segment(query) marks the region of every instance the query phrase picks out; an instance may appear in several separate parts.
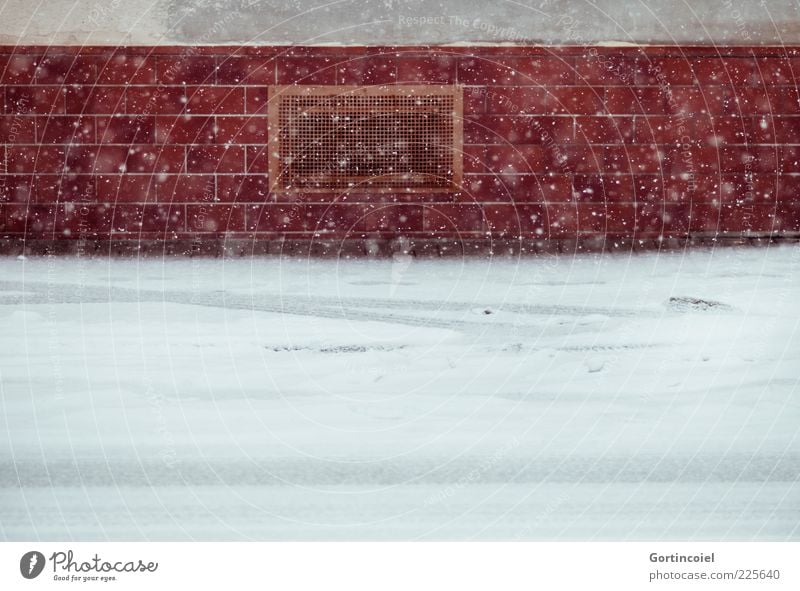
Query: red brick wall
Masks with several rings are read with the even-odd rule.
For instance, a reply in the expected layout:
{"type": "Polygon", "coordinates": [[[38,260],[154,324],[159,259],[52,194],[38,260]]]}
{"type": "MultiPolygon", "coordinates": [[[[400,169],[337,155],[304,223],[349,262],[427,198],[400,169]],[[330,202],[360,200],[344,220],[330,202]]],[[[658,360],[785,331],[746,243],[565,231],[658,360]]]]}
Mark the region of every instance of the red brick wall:
{"type": "Polygon", "coordinates": [[[473,243],[523,240],[532,245],[576,239],[595,244],[657,245],[666,241],[763,235],[790,236],[800,229],[800,50],[792,48],[713,48],[709,47],[587,48],[488,47],[428,48],[82,47],[0,47],[0,238],[6,243],[43,241],[55,245],[81,240],[170,243],[236,241],[252,242],[329,240],[360,245],[401,236],[418,241],[473,243]],[[426,194],[348,193],[272,194],[267,173],[267,85],[288,84],[461,84],[464,90],[464,183],[459,192],[426,194]]]}

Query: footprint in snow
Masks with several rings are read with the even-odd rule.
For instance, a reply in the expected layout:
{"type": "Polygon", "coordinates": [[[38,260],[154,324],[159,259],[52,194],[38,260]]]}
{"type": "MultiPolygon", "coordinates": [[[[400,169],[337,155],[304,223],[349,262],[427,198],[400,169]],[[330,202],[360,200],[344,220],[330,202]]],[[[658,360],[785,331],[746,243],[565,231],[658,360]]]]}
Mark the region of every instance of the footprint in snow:
{"type": "Polygon", "coordinates": [[[717,310],[731,310],[732,306],[718,301],[693,297],[670,297],[666,305],[672,310],[682,312],[702,311],[717,310]]]}

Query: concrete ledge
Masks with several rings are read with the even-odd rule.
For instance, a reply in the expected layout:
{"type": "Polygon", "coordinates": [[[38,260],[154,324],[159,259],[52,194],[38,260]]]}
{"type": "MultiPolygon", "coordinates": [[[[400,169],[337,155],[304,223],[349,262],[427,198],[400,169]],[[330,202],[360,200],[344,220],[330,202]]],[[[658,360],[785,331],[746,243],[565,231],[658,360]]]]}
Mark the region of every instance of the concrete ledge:
{"type": "Polygon", "coordinates": [[[745,0],[697,0],[693,2],[621,2],[617,0],[539,0],[529,3],[502,0],[491,5],[475,0],[416,0],[412,2],[388,2],[384,0],[344,0],[335,3],[301,0],[289,3],[276,0],[245,1],[237,0],[50,0],[39,4],[23,0],[6,0],[0,20],[0,42],[9,44],[140,45],[246,44],[251,45],[350,45],[369,44],[516,43],[560,45],[592,43],[627,44],[701,44],[782,45],[800,42],[800,17],[798,5],[790,0],[751,1],[745,0]]]}

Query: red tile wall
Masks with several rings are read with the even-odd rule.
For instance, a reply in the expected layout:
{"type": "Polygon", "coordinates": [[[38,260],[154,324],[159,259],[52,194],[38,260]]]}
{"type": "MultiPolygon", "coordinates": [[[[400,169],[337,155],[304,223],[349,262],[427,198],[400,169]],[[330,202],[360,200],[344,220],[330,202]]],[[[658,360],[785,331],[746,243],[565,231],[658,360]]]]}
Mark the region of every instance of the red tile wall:
{"type": "Polygon", "coordinates": [[[570,239],[583,237],[653,239],[764,234],[789,235],[800,230],[800,48],[696,47],[603,48],[597,47],[322,48],[176,47],[0,47],[0,239],[176,240],[201,238],[298,239],[448,238],[487,241],[497,238],[570,239]],[[292,84],[460,84],[464,92],[464,181],[458,192],[425,194],[349,193],[272,194],[267,173],[267,85],[292,84]]]}

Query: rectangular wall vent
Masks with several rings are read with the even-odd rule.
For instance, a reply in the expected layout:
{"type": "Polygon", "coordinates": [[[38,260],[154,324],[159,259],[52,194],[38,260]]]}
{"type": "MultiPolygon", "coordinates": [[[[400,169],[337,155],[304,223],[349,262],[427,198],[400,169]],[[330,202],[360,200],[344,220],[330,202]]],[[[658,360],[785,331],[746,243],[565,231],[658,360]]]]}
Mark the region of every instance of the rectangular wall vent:
{"type": "Polygon", "coordinates": [[[270,86],[268,114],[270,143],[269,158],[270,179],[273,191],[329,191],[333,190],[427,192],[458,190],[462,180],[463,112],[461,88],[456,86],[415,85],[371,87],[343,86],[270,86]]]}

